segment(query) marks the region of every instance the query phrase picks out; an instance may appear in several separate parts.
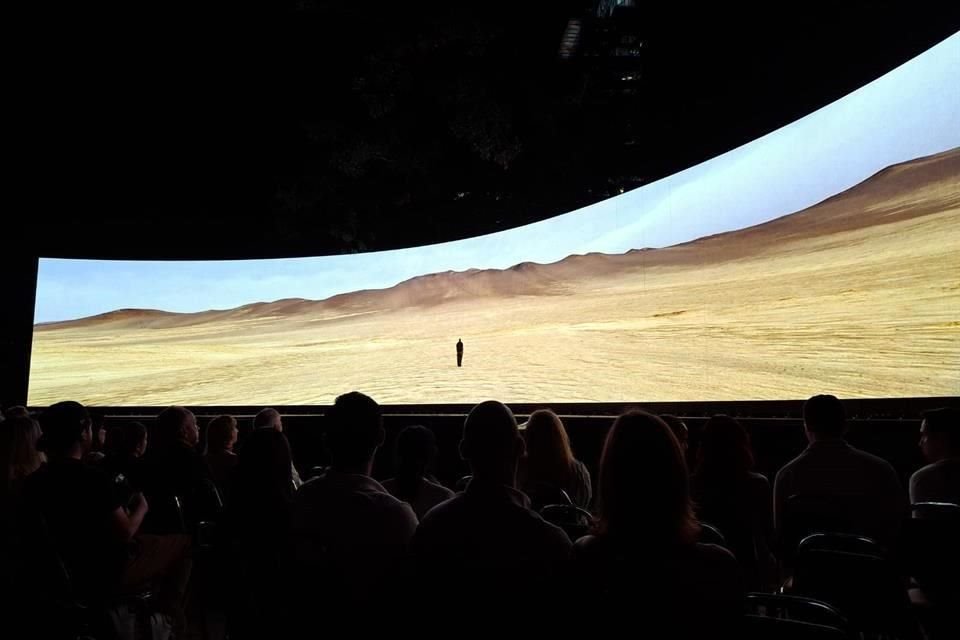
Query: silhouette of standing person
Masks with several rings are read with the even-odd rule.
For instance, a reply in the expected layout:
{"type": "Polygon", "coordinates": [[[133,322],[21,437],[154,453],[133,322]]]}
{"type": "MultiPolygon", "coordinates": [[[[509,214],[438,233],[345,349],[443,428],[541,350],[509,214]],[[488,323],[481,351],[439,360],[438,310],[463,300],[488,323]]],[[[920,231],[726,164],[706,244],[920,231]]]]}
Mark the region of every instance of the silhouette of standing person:
{"type": "Polygon", "coordinates": [[[459,339],[456,345],[457,361],[457,366],[462,367],[463,352],[464,348],[463,344],[461,339],[459,339]]]}

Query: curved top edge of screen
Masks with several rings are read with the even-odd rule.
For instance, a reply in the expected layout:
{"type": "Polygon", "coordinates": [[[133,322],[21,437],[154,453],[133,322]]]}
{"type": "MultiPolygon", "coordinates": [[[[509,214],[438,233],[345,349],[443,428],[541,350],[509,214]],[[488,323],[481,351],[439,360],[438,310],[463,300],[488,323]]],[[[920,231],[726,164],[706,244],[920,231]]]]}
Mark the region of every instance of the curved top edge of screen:
{"type": "MultiPolygon", "coordinates": [[[[524,229],[542,229],[562,218],[575,217],[603,208],[628,205],[640,194],[676,188],[732,161],[741,163],[763,153],[768,175],[775,169],[801,168],[831,152],[841,151],[846,143],[864,143],[874,150],[888,152],[877,155],[859,171],[845,171],[835,179],[824,184],[823,196],[818,199],[785,197],[783,204],[792,211],[783,211],[780,215],[803,209],[861,181],[887,166],[960,146],[960,121],[957,104],[960,99],[960,70],[954,62],[960,58],[960,31],[871,82],[799,119],[751,141],[680,171],[606,199],[525,225],[464,239],[378,251],[300,256],[219,260],[176,260],[180,262],[231,262],[301,260],[372,254],[381,255],[432,247],[440,247],[486,238],[495,238],[524,229]],[[916,107],[919,101],[942,105],[934,112],[935,119],[912,118],[893,122],[880,130],[870,131],[877,122],[871,115],[905,113],[908,106],[916,107]],[[835,134],[842,123],[851,125],[839,136],[822,136],[822,141],[806,137],[815,126],[835,134]],[[901,138],[902,150],[913,149],[905,154],[882,148],[893,138],[901,138]],[[927,131],[914,138],[908,135],[921,123],[927,131]],[[801,142],[805,152],[797,158],[796,147],[784,143],[801,142]],[[877,134],[872,141],[866,137],[871,133],[877,134]],[[861,124],[851,121],[855,115],[861,124]],[[941,86],[931,86],[939,80],[941,86]]],[[[652,248],[696,240],[695,236],[671,242],[669,234],[662,241],[649,244],[652,248]]],[[[79,257],[76,261],[129,262],[134,261],[79,257]]],[[[719,229],[696,237],[701,237],[732,229],[719,229]]],[[[150,260],[145,262],[171,262],[175,260],[150,260]]],[[[60,260],[60,258],[41,256],[45,260],[60,260]]],[[[796,191],[787,184],[786,191],[796,191]]]]}
{"type": "MultiPolygon", "coordinates": [[[[39,265],[38,287],[53,286],[69,293],[71,285],[93,277],[109,263],[112,278],[128,276],[131,283],[177,281],[177,277],[200,270],[210,282],[255,276],[263,282],[263,288],[236,285],[236,297],[214,295],[214,307],[225,308],[248,302],[240,297],[322,299],[349,291],[387,288],[416,276],[442,272],[508,268],[526,262],[549,264],[573,255],[593,253],[622,254],[632,249],[659,248],[693,241],[700,238],[757,225],[807,208],[852,187],[889,166],[960,147],[960,36],[959,32],[870,83],[796,121],[741,146],[662,179],[579,209],[512,229],[444,243],[374,252],[307,257],[206,261],[155,261],[42,258],[39,265]]],[[[64,315],[41,313],[38,294],[38,322],[62,319],[64,315]]],[[[176,311],[202,310],[180,304],[176,311]]]]}

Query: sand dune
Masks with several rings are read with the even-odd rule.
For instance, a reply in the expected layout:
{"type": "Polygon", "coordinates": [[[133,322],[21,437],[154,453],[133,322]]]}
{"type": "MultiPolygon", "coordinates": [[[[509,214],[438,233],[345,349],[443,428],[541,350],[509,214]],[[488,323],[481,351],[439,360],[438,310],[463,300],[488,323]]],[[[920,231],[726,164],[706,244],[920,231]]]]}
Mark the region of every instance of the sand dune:
{"type": "Polygon", "coordinates": [[[887,168],[856,187],[805,210],[760,225],[663,249],[636,249],[620,255],[574,255],[552,264],[523,263],[504,270],[474,270],[423,275],[383,290],[358,291],[319,301],[291,299],[192,314],[130,309],[35,328],[30,397],[35,404],[71,397],[101,404],[327,402],[345,388],[366,389],[383,402],[469,402],[486,395],[512,401],[602,401],[794,398],[825,389],[846,396],[957,395],[960,387],[960,149],[887,168]],[[451,367],[458,336],[467,344],[464,368],[451,367]]]}

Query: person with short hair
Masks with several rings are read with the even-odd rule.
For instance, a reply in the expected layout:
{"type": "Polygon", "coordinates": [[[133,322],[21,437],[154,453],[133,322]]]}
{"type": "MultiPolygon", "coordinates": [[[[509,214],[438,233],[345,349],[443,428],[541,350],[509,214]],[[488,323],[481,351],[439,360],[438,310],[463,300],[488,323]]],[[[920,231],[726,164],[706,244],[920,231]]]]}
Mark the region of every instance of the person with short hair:
{"type": "Polygon", "coordinates": [[[924,413],[921,428],[920,447],[929,464],[912,474],[909,484],[910,499],[912,503],[923,502],[947,502],[960,505],[960,408],[939,408],[924,413]]]}
{"type": "Polygon", "coordinates": [[[192,411],[180,406],[172,406],[165,409],[158,415],[156,428],[151,435],[151,447],[143,459],[142,483],[144,492],[156,509],[147,521],[151,531],[167,533],[179,530],[179,517],[174,506],[176,500],[180,502],[183,520],[188,531],[193,531],[198,522],[214,518],[217,510],[216,500],[210,493],[211,478],[208,467],[197,449],[200,434],[196,418],[192,411]]]}
{"type": "Polygon", "coordinates": [[[410,504],[420,520],[433,507],[453,497],[453,491],[441,485],[429,476],[430,467],[437,454],[436,440],[432,431],[421,425],[411,425],[402,430],[397,439],[398,472],[396,476],[383,482],[384,488],[397,498],[410,504]]]}
{"type": "MultiPolygon", "coordinates": [[[[253,422],[254,431],[261,429],[272,429],[282,433],[283,431],[283,426],[281,414],[275,409],[271,408],[264,408],[255,415],[253,422]]],[[[299,488],[302,484],[301,478],[294,464],[291,461],[291,477],[295,488],[299,488]]]]}
{"type": "Polygon", "coordinates": [[[231,415],[221,415],[212,419],[207,426],[204,448],[204,458],[209,468],[213,481],[225,501],[229,491],[231,474],[238,464],[238,458],[234,450],[238,435],[237,420],[231,415]]]}
{"type": "Polygon", "coordinates": [[[254,429],[273,429],[279,432],[283,431],[282,419],[281,415],[276,409],[270,408],[264,408],[255,415],[253,422],[254,429]]]}
{"type": "Polygon", "coordinates": [[[542,613],[557,593],[558,580],[565,570],[571,547],[567,534],[530,509],[529,497],[516,489],[517,468],[526,448],[512,411],[500,402],[488,401],[476,405],[465,419],[460,454],[470,465],[472,476],[464,492],[430,510],[421,522],[413,542],[413,553],[421,589],[435,605],[449,612],[470,610],[487,611],[500,607],[505,593],[523,594],[527,616],[542,613]]]}
{"type": "MultiPolygon", "coordinates": [[[[906,514],[907,498],[894,469],[887,461],[849,445],[845,439],[846,419],[843,404],[833,395],[816,395],[806,401],[803,408],[804,428],[809,445],[801,454],[782,467],[776,476],[774,486],[774,522],[781,537],[793,526],[784,520],[792,518],[787,513],[788,501],[817,504],[803,507],[801,520],[828,518],[854,533],[869,536],[887,547],[894,545],[898,537],[901,523],[906,514]]],[[[793,540],[786,540],[786,544],[793,545],[793,540]]]]}
{"type": "MultiPolygon", "coordinates": [[[[325,415],[324,441],[330,454],[331,464],[327,471],[303,484],[294,498],[294,533],[299,544],[298,563],[307,581],[316,572],[323,576],[324,599],[334,598],[345,607],[369,604],[371,599],[389,599],[404,579],[408,544],[417,526],[417,518],[410,505],[395,498],[371,475],[375,454],[385,439],[380,406],[367,395],[355,391],[338,397],[325,415]]],[[[307,589],[316,589],[316,583],[311,582],[307,589]]]]}

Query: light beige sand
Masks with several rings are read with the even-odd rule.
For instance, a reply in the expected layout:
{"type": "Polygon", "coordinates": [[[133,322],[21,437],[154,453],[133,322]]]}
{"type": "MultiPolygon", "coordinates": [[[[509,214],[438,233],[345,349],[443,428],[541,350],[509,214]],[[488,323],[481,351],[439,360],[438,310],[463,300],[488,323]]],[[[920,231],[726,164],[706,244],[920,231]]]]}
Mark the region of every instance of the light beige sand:
{"type": "Polygon", "coordinates": [[[294,300],[191,315],[130,311],[36,328],[29,402],[38,405],[69,398],[93,404],[326,404],[341,392],[358,388],[384,403],[468,403],[487,398],[542,402],[781,399],[828,391],[844,397],[960,395],[960,150],[887,169],[847,192],[807,210],[759,226],[661,250],[636,251],[620,256],[575,256],[551,265],[520,265],[512,269],[425,276],[384,291],[360,292],[321,302],[294,300]],[[465,342],[464,368],[456,368],[454,345],[459,337],[465,342]]]}

